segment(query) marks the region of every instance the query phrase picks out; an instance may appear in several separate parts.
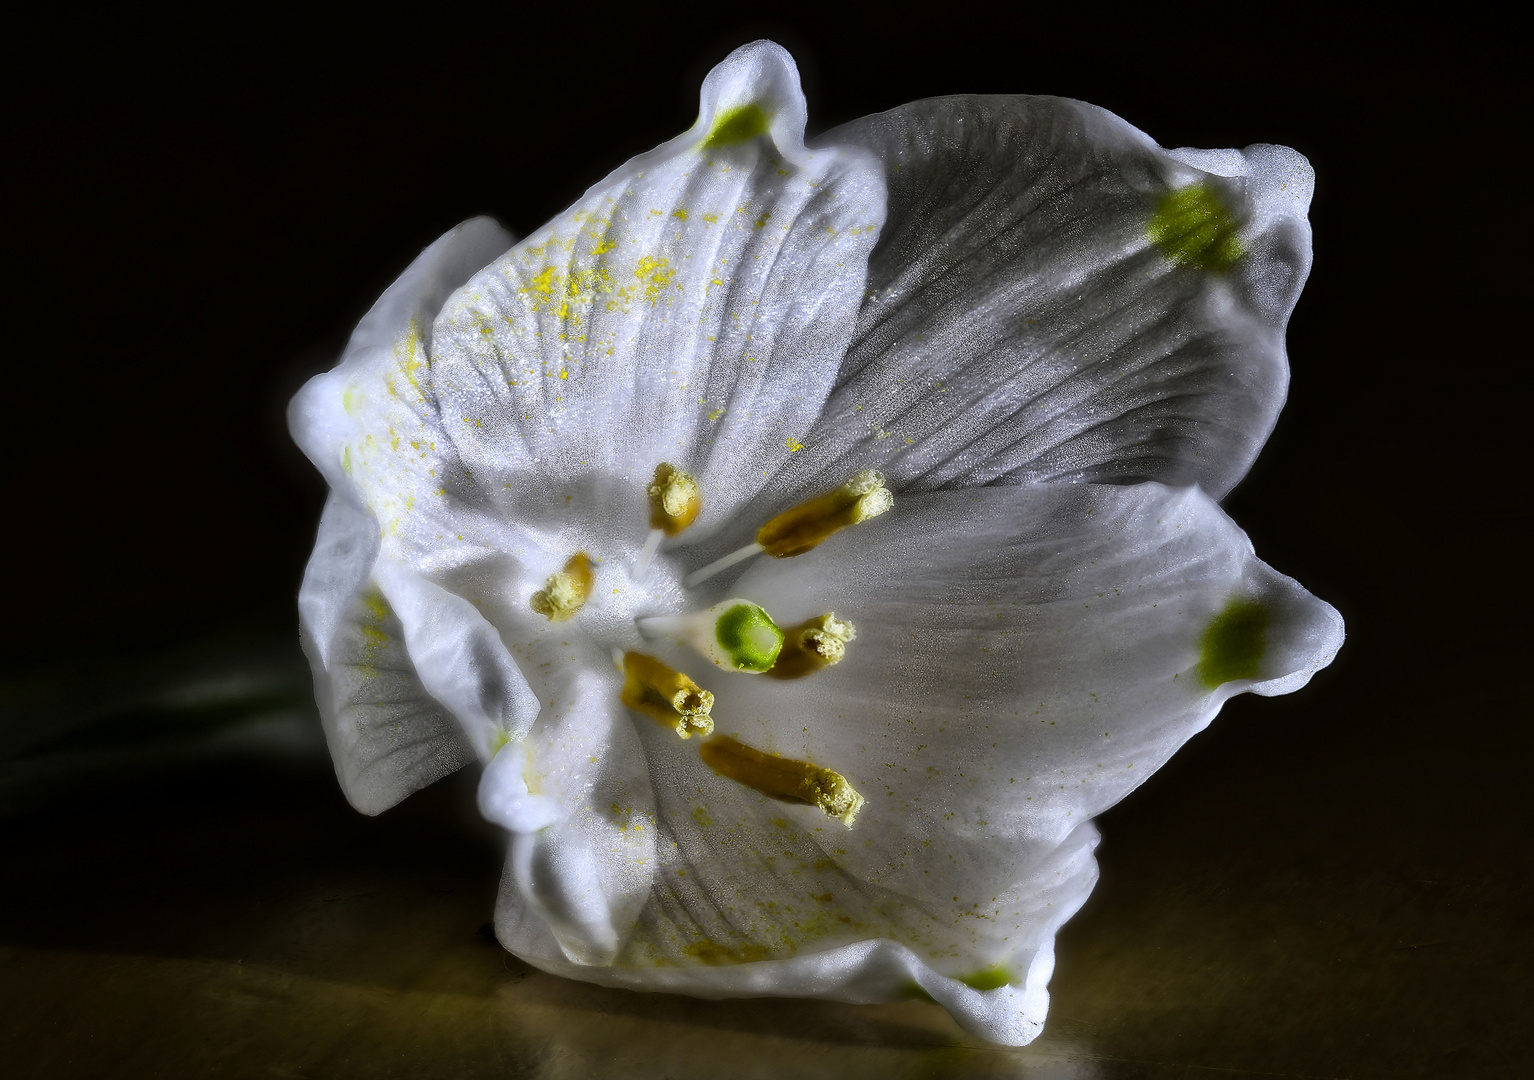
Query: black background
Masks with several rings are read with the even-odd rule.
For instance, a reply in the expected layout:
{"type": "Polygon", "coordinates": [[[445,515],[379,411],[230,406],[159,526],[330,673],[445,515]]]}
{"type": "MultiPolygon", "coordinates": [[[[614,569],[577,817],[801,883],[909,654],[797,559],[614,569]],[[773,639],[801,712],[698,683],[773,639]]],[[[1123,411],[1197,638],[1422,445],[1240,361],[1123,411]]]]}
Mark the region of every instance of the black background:
{"type": "MultiPolygon", "coordinates": [[[[733,47],[763,35],[785,44],[800,63],[814,131],[914,99],[951,92],[1027,92],[1079,97],[1114,111],[1168,146],[1293,145],[1315,165],[1315,268],[1290,326],[1291,398],[1255,470],[1225,503],[1264,559],[1343,611],[1350,637],[1336,663],[1296,697],[1236,704],[1141,793],[1106,817],[1105,889],[1114,886],[1113,839],[1131,848],[1138,829],[1178,827],[1213,851],[1265,842],[1270,860],[1315,864],[1318,879],[1378,876],[1447,884],[1434,895],[1446,922],[1501,918],[1496,936],[1444,962],[1433,982],[1448,999],[1474,992],[1512,1011],[1527,993],[1529,696],[1526,340],[1528,119],[1509,28],[1443,16],[1405,27],[1274,5],[1229,11],[1163,4],[1131,15],[1083,3],[1055,11],[949,3],[840,9],[652,6],[419,10],[321,26],[311,16],[242,14],[218,28],[142,18],[68,23],[14,46],[6,205],[13,286],[6,388],[5,671],[29,678],[169,654],[193,642],[266,640],[297,649],[294,599],[324,487],[285,436],[284,404],[306,377],[332,366],[357,318],[421,248],[463,218],[487,212],[523,236],[619,163],[691,124],[700,77],[733,47]]],[[[1494,1006],[1476,1041],[1506,1037],[1494,1006]]]]}
{"type": "MultiPolygon", "coordinates": [[[[772,35],[798,57],[816,131],[920,97],[953,92],[1030,92],[1080,97],[1119,113],[1167,146],[1294,145],[1317,169],[1315,270],[1290,328],[1293,392],[1274,439],[1230,505],[1267,558],[1342,608],[1367,649],[1373,618],[1410,609],[1430,652],[1427,610],[1465,592],[1462,575],[1513,565],[1488,535],[1523,505],[1516,488],[1490,488],[1515,460],[1513,374],[1525,349],[1512,336],[1525,214],[1511,71],[1492,28],[1477,36],[1453,26],[1400,28],[1214,15],[1183,7],[1123,19],[1096,8],[1069,19],[1012,8],[892,4],[858,16],[780,6],[778,18],[740,19],[712,9],[572,9],[564,19],[478,12],[327,30],[270,21],[191,36],[185,24],[92,25],[31,57],[9,171],[21,300],[12,323],[9,493],[7,663],[99,650],[150,648],[244,624],[293,628],[292,598],[324,489],[285,437],[284,403],[306,377],[332,365],[357,319],[418,250],[463,218],[487,212],[522,236],[619,163],[690,125],[700,76],[740,42],[772,35]]],[[[1457,639],[1508,614],[1505,595],[1459,614],[1457,639]]]]}

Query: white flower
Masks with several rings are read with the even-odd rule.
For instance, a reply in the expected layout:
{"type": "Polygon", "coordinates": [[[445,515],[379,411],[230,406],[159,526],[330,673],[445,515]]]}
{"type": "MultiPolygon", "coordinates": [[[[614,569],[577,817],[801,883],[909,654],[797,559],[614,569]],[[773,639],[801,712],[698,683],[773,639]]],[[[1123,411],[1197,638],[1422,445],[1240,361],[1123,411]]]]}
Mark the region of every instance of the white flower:
{"type": "Polygon", "coordinates": [[[496,928],[505,946],[542,969],[606,984],[714,996],[786,994],[865,1002],[929,995],[988,1040],[1023,1044],[1041,1029],[1056,933],[1095,882],[1093,816],[1130,792],[1238,692],[1288,693],[1328,662],[1343,638],[1337,613],[1262,563],[1215,501],[1242,477],[1275,421],[1288,379],[1282,331],[1309,266],[1310,167],[1292,150],[1165,151],[1119,119],[1083,103],[1042,97],[927,100],[845,126],[809,149],[796,68],[782,48],[763,41],[738,50],[708,76],[693,129],[619,169],[521,244],[484,219],[467,222],[426,250],[364,318],[338,368],[311,381],[291,407],[293,434],[332,486],[299,604],[336,771],[352,804],[372,814],[475,758],[484,763],[480,807],[511,834],[496,928]]]}

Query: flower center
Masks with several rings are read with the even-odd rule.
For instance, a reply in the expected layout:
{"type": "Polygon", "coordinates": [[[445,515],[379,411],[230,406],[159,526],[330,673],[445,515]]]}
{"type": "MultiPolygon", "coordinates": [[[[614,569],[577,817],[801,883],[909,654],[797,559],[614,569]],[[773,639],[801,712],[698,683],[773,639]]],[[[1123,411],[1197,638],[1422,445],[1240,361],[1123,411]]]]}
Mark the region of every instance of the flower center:
{"type": "MultiPolygon", "coordinates": [[[[623,705],[674,730],[681,739],[713,735],[715,696],[687,675],[651,655],[628,647],[635,635],[644,640],[686,644],[714,666],[733,673],[764,674],[779,680],[800,680],[841,661],[856,635],[853,623],[828,612],[784,630],[761,605],[736,597],[693,612],[633,617],[625,633],[610,621],[627,607],[615,597],[645,580],[662,543],[688,528],[702,511],[703,493],[694,477],[663,461],[647,487],[650,531],[624,582],[612,590],[615,603],[607,603],[607,585],[597,588],[598,567],[606,567],[579,550],[528,599],[532,609],[555,623],[577,616],[593,597],[603,598],[582,619],[599,638],[617,632],[625,647],[612,649],[624,678],[619,696],[623,705]]],[[[835,488],[776,515],[757,531],[756,541],[688,575],[684,586],[694,586],[727,568],[759,554],[786,559],[808,552],[837,532],[887,512],[894,503],[880,473],[867,469],[835,488]]],[[[820,764],[781,757],[726,736],[712,736],[699,746],[700,759],[713,771],[775,800],[818,807],[850,828],[864,800],[844,776],[820,764]]]]}
{"type": "Polygon", "coordinates": [[[784,635],[763,607],[746,600],[731,599],[704,610],[677,616],[659,616],[637,619],[638,631],[647,638],[671,637],[685,642],[717,666],[750,673],[770,672],[778,660],[785,640],[784,635]]]}

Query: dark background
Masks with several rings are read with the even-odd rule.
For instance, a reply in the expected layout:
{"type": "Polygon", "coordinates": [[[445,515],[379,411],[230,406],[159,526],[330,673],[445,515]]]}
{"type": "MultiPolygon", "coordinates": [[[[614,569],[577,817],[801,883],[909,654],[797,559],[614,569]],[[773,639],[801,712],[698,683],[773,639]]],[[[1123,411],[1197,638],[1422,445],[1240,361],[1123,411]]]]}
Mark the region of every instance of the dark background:
{"type": "MultiPolygon", "coordinates": [[[[219,30],[137,16],[110,24],[81,18],[14,46],[5,189],[13,288],[8,367],[2,749],[69,750],[71,730],[94,731],[88,782],[58,765],[0,818],[13,887],[0,907],[0,982],[38,986],[35,1022],[0,1034],[40,1070],[68,1072],[37,1025],[67,1023],[72,982],[58,956],[150,954],[238,964],[243,938],[177,934],[286,881],[301,895],[311,869],[408,831],[421,858],[466,844],[478,891],[463,912],[489,918],[496,855],[459,813],[466,788],[376,821],[352,820],[314,756],[254,766],[238,756],[134,772],[103,765],[102,741],[251,714],[235,693],[165,720],[166,689],[188,672],[253,670],[261,707],[302,698],[294,599],[324,487],[285,435],[284,404],[307,377],[334,364],[354,323],[417,251],[463,218],[487,212],[523,236],[620,162],[691,125],[700,77],[737,44],[770,35],[797,57],[815,131],[927,95],[1016,91],[1079,97],[1114,111],[1170,147],[1288,143],[1315,165],[1315,268],[1290,325],[1291,399],[1254,471],[1225,503],[1266,560],[1342,610],[1350,636],[1336,663],[1297,696],[1236,703],[1141,792],[1104,817],[1103,886],[1063,938],[1050,1035],[1074,1032],[1103,1076],[1303,1072],[1326,1076],[1511,1075],[1526,1061],[1530,960],[1527,407],[1520,377],[1530,350],[1514,329],[1526,298],[1528,111],[1510,29],[1441,13],[1417,25],[1374,23],[1286,6],[1138,10],[886,3],[854,10],[667,6],[437,9],[321,27],[312,16],[239,15],[219,30]],[[309,846],[271,842],[270,814],[309,846]]],[[[364,912],[314,935],[354,945],[272,946],[314,977],[345,982],[350,948],[386,949],[397,928],[364,912]]],[[[852,1009],[815,1013],[823,1045],[904,1046],[903,1012],[874,1035],[852,1009]]],[[[172,1055],[113,1060],[123,1071],[199,1071],[172,1055]]],[[[301,1054],[276,1033],[240,1067],[301,1054]]],[[[351,1058],[310,1058],[302,1075],[360,1073],[351,1058]]],[[[675,999],[601,993],[604,1013],[675,999]]],[[[97,1003],[97,1024],[135,1009],[131,994],[97,1003]]],[[[914,1054],[957,1043],[956,1029],[935,1028],[914,1054]]],[[[712,1025],[730,1033],[738,1013],[714,1011],[712,1025]]],[[[166,990],[170,1013],[196,993],[166,990]]]]}

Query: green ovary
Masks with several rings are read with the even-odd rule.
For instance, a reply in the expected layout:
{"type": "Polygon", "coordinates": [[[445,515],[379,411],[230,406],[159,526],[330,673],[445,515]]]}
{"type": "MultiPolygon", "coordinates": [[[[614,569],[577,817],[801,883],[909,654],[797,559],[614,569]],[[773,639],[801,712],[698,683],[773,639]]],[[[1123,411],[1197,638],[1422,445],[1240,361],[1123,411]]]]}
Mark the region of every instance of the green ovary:
{"type": "Polygon", "coordinates": [[[1225,271],[1245,253],[1236,236],[1238,225],[1234,214],[1217,191],[1204,182],[1198,182],[1168,193],[1161,198],[1147,229],[1147,236],[1173,262],[1215,272],[1225,271]]]}
{"type": "Polygon", "coordinates": [[[751,103],[724,112],[717,117],[710,132],[702,145],[705,149],[731,145],[747,141],[767,133],[771,118],[760,106],[751,103]]]}
{"type": "Polygon", "coordinates": [[[1269,611],[1260,604],[1244,600],[1232,600],[1207,626],[1200,639],[1200,661],[1197,674],[1205,686],[1212,689],[1230,681],[1257,678],[1265,647],[1265,632],[1269,622],[1269,611]]]}
{"type": "Polygon", "coordinates": [[[753,604],[737,604],[723,613],[716,622],[715,632],[718,643],[727,653],[733,666],[738,670],[758,672],[765,671],[773,667],[781,650],[784,638],[781,631],[763,609],[753,604]]]}

